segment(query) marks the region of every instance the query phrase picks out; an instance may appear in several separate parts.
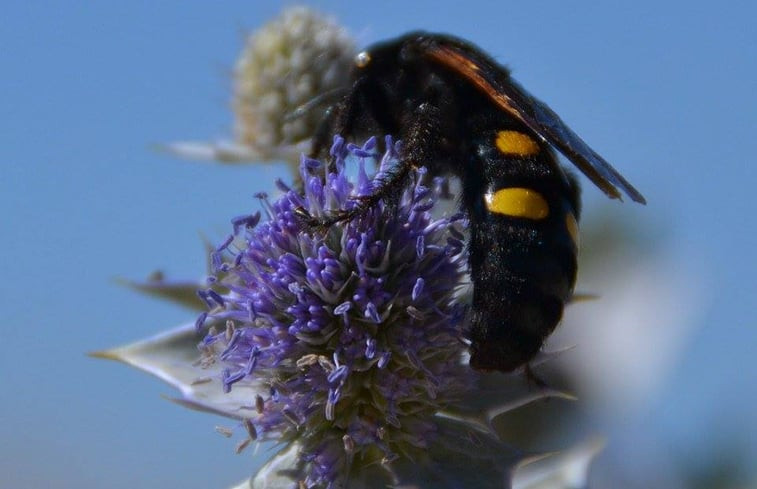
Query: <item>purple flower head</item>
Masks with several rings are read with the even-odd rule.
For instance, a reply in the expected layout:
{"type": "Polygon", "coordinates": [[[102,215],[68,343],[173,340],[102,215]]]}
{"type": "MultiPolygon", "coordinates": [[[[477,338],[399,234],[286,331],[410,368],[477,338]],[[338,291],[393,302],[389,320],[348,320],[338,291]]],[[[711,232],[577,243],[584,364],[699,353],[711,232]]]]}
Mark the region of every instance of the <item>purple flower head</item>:
{"type": "Polygon", "coordinates": [[[470,386],[470,370],[461,362],[465,308],[456,298],[465,276],[465,251],[460,242],[462,224],[460,216],[435,219],[430,212],[440,192],[424,186],[424,170],[419,170],[394,207],[382,202],[355,219],[320,230],[309,227],[296,214],[301,207],[315,217],[356,205],[355,198],[372,192],[381,176],[396,164],[397,144],[387,137],[387,152],[381,157],[373,138],[360,148],[336,139],[332,150],[337,172],[324,174],[326,166],[304,158],[301,169],[304,193],[283,187],[285,194],[273,202],[262,196],[264,211],[260,224],[257,217],[233,220],[235,236],[214,250],[214,268],[222,272],[201,295],[213,309],[199,322],[226,323],[225,331],[211,330],[200,346],[206,354],[224,365],[223,382],[228,391],[244,383],[258,387],[248,423],[259,438],[299,444],[302,480],[307,487],[339,487],[344,485],[354,464],[387,463],[426,447],[436,431],[432,414],[459,400],[470,386]],[[376,179],[369,177],[365,167],[380,158],[376,179]],[[357,174],[352,181],[345,169],[357,174]]]}

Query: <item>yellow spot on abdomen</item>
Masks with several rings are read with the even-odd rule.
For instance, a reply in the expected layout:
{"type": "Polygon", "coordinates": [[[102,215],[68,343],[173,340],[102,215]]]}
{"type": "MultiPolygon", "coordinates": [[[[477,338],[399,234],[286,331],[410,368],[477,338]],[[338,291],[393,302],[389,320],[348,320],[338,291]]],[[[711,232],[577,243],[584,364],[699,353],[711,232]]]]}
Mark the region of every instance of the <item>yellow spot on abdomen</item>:
{"type": "Polygon", "coordinates": [[[566,215],[566,227],[571,238],[577,249],[579,245],[579,230],[577,222],[575,217],[570,211],[566,215]]]}
{"type": "Polygon", "coordinates": [[[549,213],[549,207],[547,202],[541,194],[531,189],[516,187],[500,189],[493,193],[488,193],[484,196],[487,208],[491,212],[504,215],[538,220],[547,217],[549,213]]]}
{"type": "Polygon", "coordinates": [[[499,151],[506,155],[523,157],[537,155],[540,151],[540,147],[531,137],[521,132],[508,130],[498,131],[495,141],[495,144],[499,151]]]}

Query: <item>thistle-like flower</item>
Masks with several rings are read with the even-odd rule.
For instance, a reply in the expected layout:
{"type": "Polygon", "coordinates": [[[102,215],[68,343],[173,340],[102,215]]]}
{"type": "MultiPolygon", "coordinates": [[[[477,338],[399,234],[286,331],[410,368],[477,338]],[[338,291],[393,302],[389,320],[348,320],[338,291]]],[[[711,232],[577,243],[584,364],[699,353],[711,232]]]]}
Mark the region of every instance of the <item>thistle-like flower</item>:
{"type": "MultiPolygon", "coordinates": [[[[433,190],[422,185],[420,172],[415,185],[406,189],[395,209],[381,203],[357,219],[318,233],[298,220],[296,209],[303,208],[315,216],[355,205],[356,199],[373,191],[373,180],[366,175],[365,164],[375,157],[375,139],[360,147],[349,148],[340,140],[332,148],[338,171],[322,178],[318,162],[306,161],[303,166],[304,195],[284,187],[285,195],[274,202],[262,197],[268,220],[253,228],[258,216],[236,219],[237,241],[227,240],[212,260],[223,278],[201,293],[214,310],[202,320],[226,324],[225,330],[208,334],[201,346],[207,359],[223,363],[223,388],[233,390],[238,384],[249,383],[258,386],[257,413],[247,420],[263,438],[300,443],[300,459],[306,486],[341,486],[356,462],[361,465],[387,463],[427,447],[436,430],[431,417],[460,399],[471,386],[472,371],[462,363],[464,306],[455,297],[463,285],[465,265],[460,216],[434,219],[429,212],[436,197],[433,190]],[[359,167],[357,182],[351,184],[344,171],[345,159],[357,159],[359,167]]],[[[396,146],[390,139],[378,173],[390,169],[395,159],[396,146]]]]}

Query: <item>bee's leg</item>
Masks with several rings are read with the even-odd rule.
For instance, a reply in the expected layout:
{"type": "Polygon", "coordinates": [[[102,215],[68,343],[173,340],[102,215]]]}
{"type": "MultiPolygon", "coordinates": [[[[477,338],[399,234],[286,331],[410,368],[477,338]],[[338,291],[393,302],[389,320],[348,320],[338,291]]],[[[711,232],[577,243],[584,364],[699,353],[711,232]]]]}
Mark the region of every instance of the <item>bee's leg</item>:
{"type": "Polygon", "coordinates": [[[337,223],[352,220],[378,204],[382,199],[391,206],[396,204],[403,190],[409,182],[413,170],[423,165],[432,165],[436,158],[440,136],[438,109],[431,104],[425,103],[420,105],[413,118],[407,125],[403,132],[402,143],[398,162],[395,167],[375,183],[375,190],[370,194],[356,198],[357,205],[349,209],[335,211],[321,217],[312,216],[304,209],[300,208],[296,210],[298,216],[311,226],[325,228],[337,223]]]}
{"type": "Polygon", "coordinates": [[[322,156],[332,142],[332,135],[335,133],[334,128],[342,105],[338,103],[327,108],[323,117],[316,128],[315,132],[311,141],[311,147],[308,156],[311,158],[318,158],[322,156]]]}
{"type": "Polygon", "coordinates": [[[355,133],[362,130],[359,125],[365,123],[359,121],[359,114],[368,111],[363,102],[362,95],[365,83],[359,78],[353,85],[347,94],[338,102],[330,106],[326,111],[324,116],[318,125],[313,136],[309,157],[314,158],[329,158],[329,172],[336,171],[334,157],[328,152],[333,142],[333,137],[338,135],[347,139],[355,133]]]}

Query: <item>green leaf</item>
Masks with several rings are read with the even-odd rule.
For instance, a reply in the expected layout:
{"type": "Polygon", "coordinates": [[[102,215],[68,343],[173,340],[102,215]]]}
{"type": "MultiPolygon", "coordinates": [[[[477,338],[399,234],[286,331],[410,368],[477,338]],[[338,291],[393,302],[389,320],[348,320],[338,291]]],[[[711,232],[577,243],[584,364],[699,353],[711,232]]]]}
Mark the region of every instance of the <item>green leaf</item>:
{"type": "Polygon", "coordinates": [[[286,162],[293,174],[298,173],[301,155],[308,152],[310,148],[310,140],[306,139],[296,142],[263,148],[247,146],[234,141],[224,140],[212,142],[190,141],[177,141],[165,144],[154,145],[156,150],[166,152],[175,156],[191,160],[225,164],[254,164],[259,165],[274,162],[286,162]]]}
{"type": "Polygon", "coordinates": [[[258,387],[247,383],[236,385],[230,393],[224,393],[221,378],[221,369],[220,365],[203,366],[199,364],[200,356],[197,345],[202,338],[193,324],[186,324],[141,341],[108,350],[90,353],[94,357],[119,361],[155,376],[180,391],[181,397],[168,399],[190,408],[213,413],[236,419],[242,419],[254,412],[255,397],[258,391],[258,387]]]}
{"type": "MultiPolygon", "coordinates": [[[[439,415],[453,419],[457,419],[478,427],[483,430],[494,431],[492,423],[495,418],[503,414],[539,400],[550,398],[554,398],[566,400],[575,400],[574,395],[546,386],[538,386],[533,381],[529,381],[524,371],[520,369],[511,373],[492,372],[478,373],[476,389],[467,397],[454,405],[446,407],[439,415]]],[[[529,365],[533,368],[558,356],[569,349],[565,349],[552,352],[541,352],[529,365]]]]}
{"type": "Polygon", "coordinates": [[[600,452],[604,445],[604,440],[595,438],[587,441],[568,450],[529,464],[521,464],[516,471],[513,480],[513,489],[575,489],[587,487],[589,470],[591,463],[596,455],[600,452]]]}
{"type": "MultiPolygon", "coordinates": [[[[228,489],[254,489],[254,486],[252,486],[252,481],[251,479],[247,479],[228,489]]],[[[290,489],[291,487],[291,480],[290,482],[290,489]]]]}
{"type": "Polygon", "coordinates": [[[166,281],[160,272],[154,272],[146,281],[142,282],[132,281],[124,279],[117,279],[117,282],[139,292],[155,297],[168,300],[182,306],[198,311],[205,311],[207,308],[206,304],[198,297],[197,291],[204,286],[201,282],[184,281],[180,282],[176,281],[166,281]]]}
{"type": "Polygon", "coordinates": [[[298,478],[297,476],[298,454],[300,449],[300,445],[296,443],[291,443],[272,457],[250,480],[246,481],[247,487],[243,484],[231,489],[292,489],[298,478]]]}

